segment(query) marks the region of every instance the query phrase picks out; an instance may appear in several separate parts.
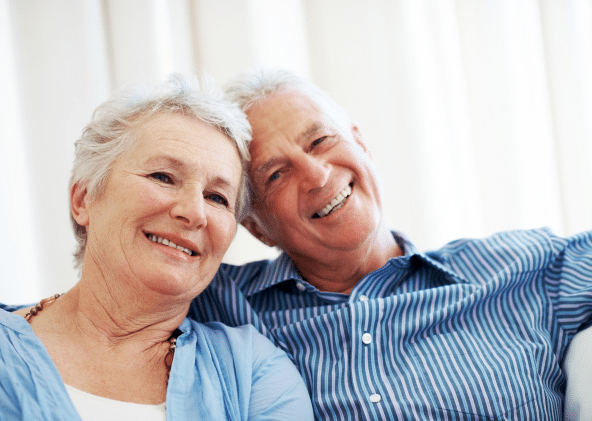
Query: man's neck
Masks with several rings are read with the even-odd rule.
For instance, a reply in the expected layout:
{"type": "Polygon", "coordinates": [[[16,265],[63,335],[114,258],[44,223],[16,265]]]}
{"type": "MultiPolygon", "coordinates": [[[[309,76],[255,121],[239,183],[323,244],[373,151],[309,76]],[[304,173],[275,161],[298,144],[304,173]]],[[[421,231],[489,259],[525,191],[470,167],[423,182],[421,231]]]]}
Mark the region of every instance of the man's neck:
{"type": "Polygon", "coordinates": [[[389,230],[382,230],[380,234],[372,238],[365,247],[350,251],[333,253],[329,260],[325,255],[323,260],[300,259],[296,256],[291,256],[301,275],[312,285],[322,291],[349,294],[361,279],[368,274],[384,266],[390,258],[400,256],[404,253],[389,230]]]}

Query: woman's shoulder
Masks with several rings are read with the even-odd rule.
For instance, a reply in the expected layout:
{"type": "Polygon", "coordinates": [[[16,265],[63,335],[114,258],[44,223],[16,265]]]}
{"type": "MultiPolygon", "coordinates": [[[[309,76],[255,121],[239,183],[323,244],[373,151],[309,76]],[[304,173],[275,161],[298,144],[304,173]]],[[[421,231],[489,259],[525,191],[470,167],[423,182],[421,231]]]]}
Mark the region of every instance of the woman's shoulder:
{"type": "Polygon", "coordinates": [[[37,303],[31,303],[23,305],[24,304],[16,305],[6,304],[2,302],[0,302],[0,309],[10,312],[14,312],[14,311],[30,307],[32,307],[37,303]]]}
{"type": "Polygon", "coordinates": [[[237,347],[244,350],[245,347],[264,346],[268,344],[273,349],[277,348],[265,336],[260,333],[251,325],[244,325],[235,327],[231,327],[220,322],[207,322],[203,323],[190,319],[186,319],[180,328],[183,332],[187,329],[194,332],[203,339],[211,341],[213,346],[222,346],[226,345],[232,347],[237,347]]]}
{"type": "Polygon", "coordinates": [[[197,350],[203,356],[207,355],[225,365],[230,364],[236,368],[240,367],[241,371],[246,370],[254,372],[274,366],[278,368],[288,365],[293,367],[293,364],[286,353],[275,345],[267,338],[250,325],[244,325],[236,327],[231,327],[219,322],[200,323],[187,318],[179,328],[185,332],[193,332],[187,337],[194,337],[197,350]]]}
{"type": "MultiPolygon", "coordinates": [[[[24,318],[23,315],[18,315],[13,312],[21,310],[25,307],[19,306],[6,305],[0,302],[0,327],[5,330],[8,331],[21,334],[32,334],[32,330],[30,329],[29,325],[24,318]]],[[[5,331],[1,338],[5,339],[7,335],[5,331]]]]}
{"type": "Polygon", "coordinates": [[[238,384],[236,399],[245,403],[248,408],[248,419],[259,420],[312,420],[312,409],[309,395],[302,378],[288,355],[250,325],[231,327],[218,322],[200,323],[187,318],[181,328],[188,328],[194,331],[198,358],[208,354],[206,358],[214,359],[217,372],[224,378],[225,382],[238,384]]]}

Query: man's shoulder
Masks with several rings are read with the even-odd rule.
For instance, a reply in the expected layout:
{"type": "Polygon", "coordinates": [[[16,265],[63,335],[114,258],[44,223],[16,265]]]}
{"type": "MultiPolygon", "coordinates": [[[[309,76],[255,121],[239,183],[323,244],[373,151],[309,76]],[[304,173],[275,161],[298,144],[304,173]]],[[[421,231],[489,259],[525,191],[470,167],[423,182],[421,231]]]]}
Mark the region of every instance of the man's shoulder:
{"type": "Polygon", "coordinates": [[[253,311],[247,298],[248,289],[255,283],[259,282],[260,278],[271,262],[265,261],[259,261],[242,265],[222,264],[214,278],[208,286],[192,301],[187,317],[200,322],[218,321],[230,326],[238,326],[246,324],[252,324],[261,332],[266,334],[266,329],[259,320],[257,314],[253,311]]]}
{"type": "Polygon", "coordinates": [[[586,231],[567,237],[558,236],[550,228],[544,227],[534,229],[501,231],[480,239],[470,238],[459,239],[451,242],[444,246],[441,250],[444,252],[451,252],[455,253],[463,249],[486,250],[494,251],[509,250],[529,252],[535,254],[557,254],[567,247],[571,247],[575,245],[581,245],[588,246],[592,241],[592,231],[586,231]]]}
{"type": "Polygon", "coordinates": [[[483,238],[464,238],[449,242],[438,250],[426,253],[440,262],[446,263],[458,270],[459,267],[472,267],[476,270],[480,267],[486,267],[490,270],[500,270],[511,265],[515,265],[524,269],[541,269],[547,266],[559,252],[569,244],[569,240],[555,235],[550,229],[546,228],[538,229],[501,231],[483,238]]]}
{"type": "Polygon", "coordinates": [[[241,265],[237,265],[228,263],[222,263],[214,279],[222,280],[226,282],[230,281],[242,290],[256,279],[260,277],[264,272],[273,262],[273,260],[262,260],[258,261],[250,262],[241,265]]]}
{"type": "Polygon", "coordinates": [[[584,232],[568,237],[562,237],[555,234],[548,228],[539,228],[524,230],[513,230],[498,232],[483,238],[465,238],[452,241],[438,250],[426,253],[431,257],[441,262],[451,265],[468,265],[497,267],[513,264],[524,269],[541,269],[546,267],[567,250],[571,252],[576,248],[584,249],[583,253],[592,254],[592,231],[584,232]]]}
{"type": "Polygon", "coordinates": [[[539,229],[517,230],[510,230],[497,232],[482,238],[463,238],[452,241],[445,245],[441,250],[455,252],[461,249],[480,246],[487,249],[508,248],[519,250],[535,247],[552,247],[554,240],[560,238],[553,233],[549,228],[537,228],[539,229]]]}

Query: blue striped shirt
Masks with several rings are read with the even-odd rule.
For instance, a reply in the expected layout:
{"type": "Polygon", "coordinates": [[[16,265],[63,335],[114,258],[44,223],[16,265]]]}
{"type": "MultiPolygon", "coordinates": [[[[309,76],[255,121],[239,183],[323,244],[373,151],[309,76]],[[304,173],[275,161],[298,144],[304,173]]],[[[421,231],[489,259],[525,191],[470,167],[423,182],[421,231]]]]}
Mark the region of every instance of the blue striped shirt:
{"type": "Polygon", "coordinates": [[[223,265],[212,283],[192,304],[190,316],[201,321],[218,320],[230,325],[252,324],[290,355],[304,379],[311,395],[316,418],[320,420],[562,420],[565,377],[560,366],[569,343],[577,331],[592,323],[592,231],[566,239],[555,236],[548,229],[499,233],[485,239],[457,240],[434,252],[421,253],[409,242],[404,242],[405,256],[390,259],[384,266],[361,279],[350,295],[320,291],[305,281],[285,254],[272,261],[262,261],[239,266],[223,265]]]}

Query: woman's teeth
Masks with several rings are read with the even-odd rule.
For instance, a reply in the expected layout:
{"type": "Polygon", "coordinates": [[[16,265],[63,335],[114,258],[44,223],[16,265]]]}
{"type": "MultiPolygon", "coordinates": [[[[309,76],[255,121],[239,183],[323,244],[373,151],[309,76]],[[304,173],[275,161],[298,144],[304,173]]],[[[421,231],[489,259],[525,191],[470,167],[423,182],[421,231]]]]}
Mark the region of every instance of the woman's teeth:
{"type": "Polygon", "coordinates": [[[191,250],[175,244],[175,243],[166,239],[153,234],[148,234],[147,237],[150,240],[155,243],[166,245],[170,247],[175,248],[180,251],[184,252],[190,256],[194,256],[196,253],[191,250]]]}
{"type": "Polygon", "coordinates": [[[341,208],[345,204],[347,196],[351,195],[352,189],[351,185],[347,185],[334,199],[321,210],[316,213],[312,218],[321,218],[341,208]]]}

